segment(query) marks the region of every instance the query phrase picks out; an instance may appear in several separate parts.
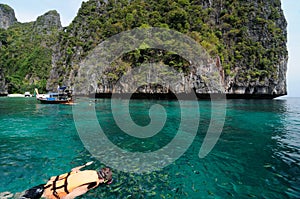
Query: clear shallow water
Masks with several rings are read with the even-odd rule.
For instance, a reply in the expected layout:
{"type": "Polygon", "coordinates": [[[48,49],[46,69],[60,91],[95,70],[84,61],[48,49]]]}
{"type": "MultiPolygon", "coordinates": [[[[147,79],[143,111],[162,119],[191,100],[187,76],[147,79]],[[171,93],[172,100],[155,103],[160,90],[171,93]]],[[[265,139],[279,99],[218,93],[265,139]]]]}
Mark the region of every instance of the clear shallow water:
{"type": "MultiPolygon", "coordinates": [[[[142,175],[131,173],[125,173],[115,170],[114,175],[114,183],[109,186],[103,186],[89,192],[80,198],[300,198],[300,99],[294,98],[282,100],[227,100],[227,108],[226,119],[222,134],[214,148],[204,159],[199,159],[198,154],[210,121],[210,101],[191,102],[181,109],[176,101],[154,101],[132,100],[130,104],[130,112],[133,119],[137,124],[145,126],[150,122],[149,113],[149,106],[158,103],[165,107],[168,117],[164,128],[156,135],[148,139],[133,138],[123,133],[115,123],[111,113],[110,100],[98,99],[95,103],[89,99],[81,99],[77,106],[87,103],[96,107],[98,120],[108,138],[118,146],[129,151],[151,152],[159,149],[167,144],[175,135],[179,126],[181,112],[190,110],[194,103],[199,103],[201,116],[197,135],[191,147],[176,161],[162,170],[142,175]]],[[[20,192],[35,185],[43,183],[51,176],[66,172],[76,166],[92,160],[97,162],[89,168],[94,169],[104,166],[86,150],[77,133],[72,113],[72,106],[62,105],[48,105],[40,104],[33,99],[14,98],[0,98],[0,193],[8,191],[12,193],[20,192]]],[[[120,110],[118,114],[124,114],[120,110]]]]}

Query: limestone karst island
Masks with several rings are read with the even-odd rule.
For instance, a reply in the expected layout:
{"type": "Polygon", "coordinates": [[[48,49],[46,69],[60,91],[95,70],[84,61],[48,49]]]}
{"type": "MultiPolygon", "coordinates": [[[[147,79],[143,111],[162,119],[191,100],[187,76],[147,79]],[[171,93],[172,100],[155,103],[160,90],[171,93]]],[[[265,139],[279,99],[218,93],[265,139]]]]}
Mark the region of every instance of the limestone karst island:
{"type": "Polygon", "coordinates": [[[209,55],[208,63],[214,63],[218,70],[216,75],[221,86],[221,91],[208,88],[207,77],[197,71],[200,66],[187,59],[167,50],[148,48],[137,48],[117,58],[95,78],[97,82],[89,88],[83,88],[81,94],[95,93],[99,96],[107,96],[113,92],[126,93],[129,86],[125,82],[119,90],[114,89],[116,82],[128,71],[141,66],[145,63],[158,63],[172,67],[182,75],[181,80],[176,84],[176,90],[169,91],[168,85],[157,85],[150,81],[145,81],[135,92],[141,94],[157,95],[173,93],[187,93],[194,90],[199,98],[204,97],[210,93],[225,92],[228,98],[273,98],[287,94],[286,81],[287,61],[288,57],[287,46],[287,23],[283,14],[280,0],[252,1],[237,1],[209,0],[193,1],[186,0],[174,1],[165,0],[161,1],[108,1],[90,0],[83,3],[76,16],[69,26],[62,27],[59,13],[54,10],[49,11],[32,22],[26,23],[21,23],[16,19],[14,11],[9,5],[0,4],[0,94],[32,92],[36,87],[42,92],[54,91],[58,85],[74,87],[74,79],[78,74],[80,64],[97,45],[116,34],[136,28],[158,27],[177,31],[191,38],[204,48],[209,55]]]}

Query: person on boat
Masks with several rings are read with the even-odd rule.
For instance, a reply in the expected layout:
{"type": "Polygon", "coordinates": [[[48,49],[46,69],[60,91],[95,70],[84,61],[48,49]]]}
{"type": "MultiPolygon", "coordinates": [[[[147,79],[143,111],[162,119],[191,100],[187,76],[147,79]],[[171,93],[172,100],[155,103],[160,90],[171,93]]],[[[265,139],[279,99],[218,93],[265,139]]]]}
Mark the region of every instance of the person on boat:
{"type": "Polygon", "coordinates": [[[72,199],[76,197],[84,194],[90,190],[95,188],[102,184],[110,184],[112,181],[112,172],[110,168],[103,168],[99,171],[93,170],[88,170],[80,171],[80,169],[92,163],[90,162],[86,164],[72,169],[71,172],[51,177],[46,184],[42,184],[34,187],[26,191],[24,195],[19,198],[22,199],[37,199],[41,198],[54,199],[72,199]]]}

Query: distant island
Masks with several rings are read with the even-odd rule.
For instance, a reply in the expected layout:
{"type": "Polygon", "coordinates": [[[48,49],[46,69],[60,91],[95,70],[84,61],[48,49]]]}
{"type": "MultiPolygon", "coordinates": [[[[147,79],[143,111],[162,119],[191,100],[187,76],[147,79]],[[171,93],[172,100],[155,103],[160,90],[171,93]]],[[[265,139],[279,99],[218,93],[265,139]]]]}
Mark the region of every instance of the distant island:
{"type": "MultiPolygon", "coordinates": [[[[8,5],[0,4],[0,96],[9,93],[22,93],[38,88],[41,92],[54,91],[58,85],[74,86],[74,78],[78,73],[80,61],[86,58],[89,53],[100,43],[110,37],[124,31],[142,27],[154,27],[170,29],[186,35],[196,41],[208,52],[211,59],[218,67],[218,71],[223,90],[229,98],[273,98],[287,94],[286,77],[288,55],[287,46],[287,23],[283,14],[280,0],[252,1],[231,1],[217,0],[211,1],[205,0],[195,1],[191,0],[131,1],[112,1],[91,0],[82,3],[77,15],[69,26],[62,27],[59,13],[54,10],[49,11],[32,22],[26,23],[17,22],[13,8],[8,5]]],[[[115,84],[127,71],[140,66],[144,63],[151,62],[160,63],[172,67],[177,71],[184,74],[184,78],[177,85],[184,94],[186,87],[195,91],[199,98],[207,98],[209,94],[220,91],[208,91],[205,78],[195,72],[198,68],[191,62],[171,52],[142,47],[120,57],[100,74],[95,85],[82,93],[87,95],[94,90],[98,97],[108,97],[115,92],[126,93],[126,88],[131,85],[123,85],[125,90],[115,91],[115,84]],[[191,66],[195,70],[190,70],[191,66]]],[[[160,96],[172,98],[173,94],[162,85],[154,85],[150,82],[146,82],[143,86],[139,88],[136,95],[142,97],[160,96]]]]}

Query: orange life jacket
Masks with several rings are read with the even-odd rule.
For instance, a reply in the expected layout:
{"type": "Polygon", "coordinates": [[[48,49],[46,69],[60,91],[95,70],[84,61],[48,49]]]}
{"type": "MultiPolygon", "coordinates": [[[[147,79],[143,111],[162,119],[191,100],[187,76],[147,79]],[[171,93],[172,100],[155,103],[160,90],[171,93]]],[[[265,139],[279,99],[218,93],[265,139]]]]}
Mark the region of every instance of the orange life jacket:
{"type": "Polygon", "coordinates": [[[99,180],[97,171],[93,170],[83,170],[85,171],[76,172],[78,173],[72,172],[67,173],[54,177],[50,178],[50,179],[44,187],[45,188],[43,196],[44,196],[49,199],[59,199],[65,196],[76,188],[80,187],[81,186],[88,185],[89,189],[93,188],[99,184],[99,180]]]}

